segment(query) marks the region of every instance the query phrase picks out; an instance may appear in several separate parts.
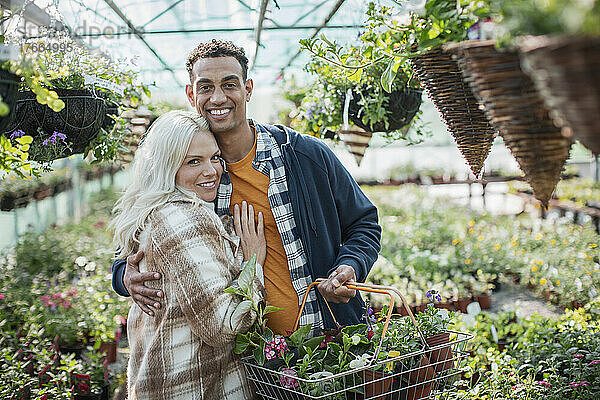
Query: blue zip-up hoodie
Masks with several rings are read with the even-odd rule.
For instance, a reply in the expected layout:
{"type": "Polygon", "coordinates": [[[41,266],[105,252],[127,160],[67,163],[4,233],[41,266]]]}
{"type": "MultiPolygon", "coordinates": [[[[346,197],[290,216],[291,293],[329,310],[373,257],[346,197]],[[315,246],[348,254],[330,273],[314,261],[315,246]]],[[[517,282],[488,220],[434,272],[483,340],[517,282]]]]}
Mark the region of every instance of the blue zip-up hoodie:
{"type": "MultiPolygon", "coordinates": [[[[312,279],[325,278],[342,263],[354,267],[357,281],[364,282],[379,253],[380,248],[381,228],[378,223],[377,209],[364,194],[356,182],[329,148],[320,140],[308,135],[302,135],[282,125],[262,125],[276,140],[280,146],[284,160],[289,193],[296,224],[307,257],[312,279]]],[[[358,324],[364,314],[362,297],[358,294],[346,304],[331,304],[336,319],[342,325],[358,324]]],[[[117,293],[124,296],[129,295],[122,282],[125,264],[125,260],[117,260],[113,265],[113,287],[117,293]]],[[[319,306],[327,328],[333,328],[334,324],[322,297],[318,295],[319,306]]]]}

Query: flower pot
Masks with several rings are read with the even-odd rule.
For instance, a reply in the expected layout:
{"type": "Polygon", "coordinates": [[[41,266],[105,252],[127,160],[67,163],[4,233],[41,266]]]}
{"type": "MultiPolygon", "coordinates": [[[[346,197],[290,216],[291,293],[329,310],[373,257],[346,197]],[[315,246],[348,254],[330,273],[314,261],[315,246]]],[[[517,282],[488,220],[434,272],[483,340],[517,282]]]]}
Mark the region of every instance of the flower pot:
{"type": "Polygon", "coordinates": [[[485,295],[479,295],[475,296],[475,300],[480,304],[481,309],[487,309],[491,308],[491,297],[490,293],[485,295]]]}
{"type": "Polygon", "coordinates": [[[563,128],[563,133],[568,136],[572,135],[595,154],[600,154],[600,121],[597,117],[600,106],[600,81],[596,78],[600,68],[600,37],[563,37],[534,36],[524,38],[519,45],[522,64],[525,70],[531,77],[544,100],[546,105],[553,110],[552,116],[555,123],[563,128]]]}
{"type": "Polygon", "coordinates": [[[373,134],[358,127],[352,126],[347,130],[342,130],[339,132],[339,136],[346,146],[351,154],[355,157],[357,163],[359,166],[373,134]]]}
{"type": "MultiPolygon", "coordinates": [[[[348,115],[349,119],[357,126],[368,132],[390,132],[398,130],[409,124],[417,113],[421,105],[422,93],[422,89],[406,88],[393,91],[388,94],[388,100],[385,108],[388,120],[388,126],[386,127],[384,121],[379,121],[372,124],[365,124],[362,120],[362,106],[358,104],[361,99],[361,94],[354,92],[351,101],[349,102],[348,115]]],[[[341,100],[343,104],[345,100],[345,94],[341,94],[341,100]]],[[[370,93],[363,93],[364,97],[368,97],[370,93]]]]}
{"type": "Polygon", "coordinates": [[[409,384],[416,386],[408,387],[406,400],[415,400],[429,398],[433,388],[433,382],[431,382],[435,375],[434,368],[429,365],[429,359],[424,355],[415,367],[415,370],[410,372],[408,379],[409,384]]]}
{"type": "Polygon", "coordinates": [[[105,353],[105,358],[107,363],[113,363],[116,361],[117,355],[117,343],[115,342],[102,342],[98,350],[99,353],[105,353]]]}
{"type": "MultiPolygon", "coordinates": [[[[65,148],[58,158],[64,157],[83,152],[100,131],[106,114],[105,103],[104,99],[87,90],[54,89],[60,98],[65,103],[65,107],[59,112],[55,112],[50,108],[37,102],[35,92],[18,92],[15,108],[15,116],[9,127],[8,132],[20,129],[34,138],[34,145],[42,146],[42,141],[49,138],[55,131],[66,135],[65,141],[70,144],[70,148],[65,148]],[[41,127],[41,134],[37,131],[41,127]]],[[[35,157],[34,161],[52,161],[50,155],[43,154],[35,157]]]]}
{"type": "Polygon", "coordinates": [[[20,81],[20,77],[6,70],[0,69],[0,95],[4,103],[8,106],[9,110],[8,114],[0,118],[0,132],[4,132],[5,130],[10,124],[15,114],[14,110],[18,85],[20,81]]]}
{"type": "Polygon", "coordinates": [[[456,62],[450,53],[439,48],[410,59],[416,74],[443,118],[461,153],[475,176],[479,175],[491,148],[495,133],[495,129],[491,126],[487,118],[473,94],[472,90],[463,77],[456,62]]]}
{"type": "Polygon", "coordinates": [[[472,88],[475,95],[485,107],[485,111],[492,124],[502,135],[504,141],[525,174],[525,179],[533,190],[535,197],[546,207],[561,176],[561,171],[568,157],[572,141],[561,133],[561,129],[556,127],[549,115],[549,111],[535,87],[533,82],[521,69],[519,55],[514,51],[496,49],[494,41],[471,40],[444,46],[459,57],[459,66],[472,88]]]}
{"type": "Polygon", "coordinates": [[[385,400],[390,388],[393,381],[392,375],[388,374],[387,375],[380,371],[366,370],[363,373],[363,378],[365,383],[364,390],[364,399],[385,400]]]}
{"type": "Polygon", "coordinates": [[[33,198],[37,201],[39,201],[51,196],[52,192],[52,188],[49,186],[45,186],[45,185],[35,190],[34,194],[33,192],[33,198]]]}
{"type": "Polygon", "coordinates": [[[450,302],[441,303],[437,303],[434,305],[436,308],[449,310],[450,312],[453,308],[453,303],[449,301],[450,302]]]}
{"type": "Polygon", "coordinates": [[[454,304],[455,309],[463,313],[467,313],[467,307],[471,302],[471,298],[460,298],[460,299],[453,301],[453,306],[454,304]]]}
{"type": "Polygon", "coordinates": [[[434,349],[427,353],[430,363],[434,368],[435,375],[449,369],[454,368],[453,354],[451,346],[448,332],[444,332],[436,335],[425,338],[425,340],[428,346],[434,349]]]}

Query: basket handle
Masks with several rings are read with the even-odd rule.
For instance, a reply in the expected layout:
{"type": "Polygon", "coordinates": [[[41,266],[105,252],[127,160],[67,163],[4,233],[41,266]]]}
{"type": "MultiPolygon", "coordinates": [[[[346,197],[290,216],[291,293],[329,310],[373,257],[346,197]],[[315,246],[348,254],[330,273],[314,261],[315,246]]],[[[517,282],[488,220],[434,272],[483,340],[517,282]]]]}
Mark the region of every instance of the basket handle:
{"type": "MultiPolygon", "coordinates": [[[[405,298],[400,291],[393,287],[383,286],[357,282],[348,282],[344,284],[347,288],[366,292],[384,294],[389,297],[389,305],[381,336],[380,342],[373,359],[377,359],[379,353],[390,321],[395,301],[393,294],[398,295],[417,331],[423,343],[426,343],[425,339],[413,314],[405,298]]],[[[307,300],[309,292],[313,287],[326,280],[323,278],[318,278],[309,285],[303,297],[296,319],[293,330],[296,331],[298,327],[299,321],[307,300]]],[[[327,300],[324,297],[325,303],[337,327],[340,326],[335,317],[327,300]]]]}

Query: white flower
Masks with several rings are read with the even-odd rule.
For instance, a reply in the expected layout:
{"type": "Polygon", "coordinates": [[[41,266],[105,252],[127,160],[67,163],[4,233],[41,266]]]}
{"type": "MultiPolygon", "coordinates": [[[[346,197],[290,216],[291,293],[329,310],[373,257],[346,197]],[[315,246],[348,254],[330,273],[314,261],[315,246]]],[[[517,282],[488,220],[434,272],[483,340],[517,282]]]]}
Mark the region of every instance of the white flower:
{"type": "Polygon", "coordinates": [[[442,321],[446,321],[449,320],[449,313],[447,309],[441,308],[442,309],[438,309],[437,313],[439,317],[440,317],[442,321]]]}
{"type": "Polygon", "coordinates": [[[361,340],[359,335],[355,334],[350,338],[353,345],[357,345],[360,343],[360,339],[361,340]]]}
{"type": "Polygon", "coordinates": [[[392,20],[398,24],[398,25],[403,26],[409,25],[411,21],[411,17],[409,13],[405,12],[404,12],[397,14],[392,17],[392,20]]]}
{"type": "Polygon", "coordinates": [[[367,365],[368,365],[371,355],[365,353],[365,354],[356,357],[354,360],[350,361],[350,364],[349,364],[352,369],[355,369],[363,367],[367,365]]]}
{"type": "Polygon", "coordinates": [[[81,256],[77,258],[76,257],[75,262],[76,264],[81,267],[86,265],[88,262],[87,258],[83,256],[81,256]]]}

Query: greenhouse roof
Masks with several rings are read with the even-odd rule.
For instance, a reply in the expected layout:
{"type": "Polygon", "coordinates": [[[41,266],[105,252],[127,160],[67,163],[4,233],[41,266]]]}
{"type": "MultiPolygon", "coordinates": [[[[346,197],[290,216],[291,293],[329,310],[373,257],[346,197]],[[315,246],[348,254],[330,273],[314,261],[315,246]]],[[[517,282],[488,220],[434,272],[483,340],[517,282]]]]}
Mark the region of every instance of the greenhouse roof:
{"type": "Polygon", "coordinates": [[[185,65],[187,54],[199,43],[213,38],[231,40],[245,49],[250,62],[250,76],[260,81],[262,85],[271,84],[282,76],[283,71],[287,75],[301,71],[310,56],[300,51],[298,40],[323,33],[329,38],[345,42],[355,41],[363,24],[368,3],[362,0],[189,0],[67,0],[6,1],[0,0],[0,4],[22,11],[24,5],[28,7],[22,15],[29,20],[41,12],[50,16],[78,35],[91,48],[102,50],[114,58],[133,58],[132,62],[138,63],[144,82],[155,81],[159,92],[179,92],[188,79],[185,65]],[[39,13],[34,13],[35,6],[39,7],[39,13]]]}

